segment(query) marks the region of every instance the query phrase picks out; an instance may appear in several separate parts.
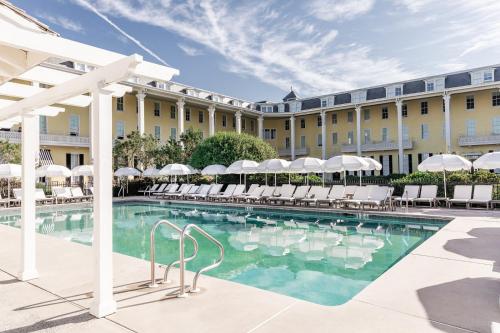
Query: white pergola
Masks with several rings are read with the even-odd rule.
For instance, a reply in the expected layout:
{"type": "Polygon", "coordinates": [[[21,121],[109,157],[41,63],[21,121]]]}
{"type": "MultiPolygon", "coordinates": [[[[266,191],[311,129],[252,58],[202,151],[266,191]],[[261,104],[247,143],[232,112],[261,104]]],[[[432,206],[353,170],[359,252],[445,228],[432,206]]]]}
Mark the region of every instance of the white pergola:
{"type": "Polygon", "coordinates": [[[112,160],[112,96],[122,96],[130,89],[118,83],[132,76],[146,79],[167,81],[179,72],[175,69],[143,61],[142,57],[138,55],[126,56],[59,37],[37,21],[8,4],[0,2],[0,83],[0,95],[16,96],[18,100],[0,99],[0,127],[9,127],[17,123],[22,122],[22,158],[21,253],[19,279],[24,281],[37,278],[35,235],[35,185],[36,179],[35,166],[39,148],[39,115],[52,116],[65,111],[63,107],[52,105],[59,104],[82,106],[91,105],[91,152],[94,168],[94,218],[93,245],[95,259],[94,292],[94,299],[89,312],[98,318],[116,312],[116,304],[113,298],[112,245],[112,160]],[[82,75],[57,71],[40,64],[50,58],[54,58],[86,64],[97,68],[82,75]],[[45,83],[53,86],[49,89],[25,85],[9,81],[15,78],[45,83]]]}

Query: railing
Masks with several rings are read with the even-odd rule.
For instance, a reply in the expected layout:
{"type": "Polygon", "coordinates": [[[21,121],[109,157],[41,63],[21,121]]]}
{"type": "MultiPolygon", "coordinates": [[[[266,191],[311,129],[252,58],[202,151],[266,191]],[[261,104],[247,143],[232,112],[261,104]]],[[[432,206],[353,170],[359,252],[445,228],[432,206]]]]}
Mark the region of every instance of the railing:
{"type": "MultiPolygon", "coordinates": [[[[309,148],[305,147],[306,148],[295,148],[295,156],[299,156],[308,155],[310,151],[309,148]]],[[[290,148],[286,148],[284,149],[280,149],[278,150],[278,154],[281,156],[291,156],[291,150],[290,148]]]]}
{"type": "MultiPolygon", "coordinates": [[[[90,145],[89,137],[78,136],[64,135],[44,134],[40,134],[40,144],[50,146],[68,146],[89,147],[90,145]]],[[[0,140],[6,140],[12,143],[21,143],[21,132],[5,131],[0,131],[0,140]]]]}
{"type": "Polygon", "coordinates": [[[458,140],[459,147],[460,146],[464,146],[485,145],[500,144],[500,134],[490,134],[492,135],[478,136],[460,136],[458,140]]]}
{"type": "MultiPolygon", "coordinates": [[[[375,141],[368,143],[361,145],[361,151],[364,152],[377,151],[381,151],[398,150],[398,143],[395,141],[384,141],[376,142],[375,141]]],[[[357,144],[342,144],[341,151],[343,153],[352,153],[357,151],[357,144]]],[[[403,140],[403,149],[413,149],[413,140],[403,140]]]]}

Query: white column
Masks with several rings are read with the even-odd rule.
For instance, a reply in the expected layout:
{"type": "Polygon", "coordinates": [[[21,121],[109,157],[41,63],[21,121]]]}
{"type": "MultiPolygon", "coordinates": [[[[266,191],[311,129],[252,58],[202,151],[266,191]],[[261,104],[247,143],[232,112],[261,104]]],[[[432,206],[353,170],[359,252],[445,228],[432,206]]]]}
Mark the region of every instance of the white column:
{"type": "Polygon", "coordinates": [[[241,134],[241,118],[242,116],[240,111],[237,111],[235,115],[236,119],[236,132],[239,134],[241,134]]]}
{"type": "Polygon", "coordinates": [[[94,156],[94,147],[93,140],[94,134],[93,121],[92,103],[89,107],[89,146],[90,164],[94,163],[93,162],[94,156]]]}
{"type": "Polygon", "coordinates": [[[144,135],[145,131],[145,118],[144,111],[145,107],[144,100],[146,96],[145,92],[141,92],[136,95],[137,96],[138,104],[138,131],[141,136],[144,135]]]}
{"type": "Polygon", "coordinates": [[[261,139],[263,139],[264,121],[264,116],[262,115],[261,114],[258,118],[258,137],[261,139]]]}
{"type": "Polygon", "coordinates": [[[290,144],[291,156],[291,160],[295,160],[295,117],[293,114],[290,118],[290,144]]]}
{"type": "Polygon", "coordinates": [[[184,108],[185,102],[183,98],[182,98],[177,101],[178,119],[177,139],[180,140],[181,136],[184,132],[184,108]]]}
{"type": "Polygon", "coordinates": [[[214,135],[215,133],[215,105],[210,105],[208,109],[209,115],[209,135],[210,137],[214,135]]]}
{"type": "Polygon", "coordinates": [[[360,156],[361,156],[361,111],[361,107],[362,106],[358,105],[355,107],[356,115],[356,137],[357,155],[360,156]]]}
{"type": "Polygon", "coordinates": [[[112,210],[112,158],[112,111],[112,97],[111,92],[97,86],[92,92],[92,117],[94,153],[94,192],[93,211],[94,219],[93,236],[94,268],[94,297],[89,312],[96,317],[102,317],[116,312],[116,303],[113,298],[113,266],[112,259],[113,255],[112,228],[113,217],[112,210]]]}
{"type": "Polygon", "coordinates": [[[39,117],[34,115],[24,115],[22,118],[22,191],[21,214],[21,268],[19,274],[19,280],[26,281],[39,277],[36,267],[36,257],[35,224],[36,212],[35,189],[36,175],[35,170],[38,153],[39,117]]]}
{"type": "Polygon", "coordinates": [[[443,94],[444,105],[445,111],[444,110],[445,132],[446,153],[451,153],[451,134],[450,113],[450,103],[451,95],[448,93],[444,93],[446,94],[443,94]]]}
{"type": "Polygon", "coordinates": [[[322,142],[322,159],[325,160],[326,160],[326,113],[327,112],[323,111],[321,113],[321,122],[322,128],[321,126],[322,142]]]}
{"type": "Polygon", "coordinates": [[[403,129],[402,108],[402,100],[397,98],[396,102],[397,114],[397,122],[398,144],[398,157],[399,173],[402,174],[404,173],[404,157],[403,136],[403,129]]]}

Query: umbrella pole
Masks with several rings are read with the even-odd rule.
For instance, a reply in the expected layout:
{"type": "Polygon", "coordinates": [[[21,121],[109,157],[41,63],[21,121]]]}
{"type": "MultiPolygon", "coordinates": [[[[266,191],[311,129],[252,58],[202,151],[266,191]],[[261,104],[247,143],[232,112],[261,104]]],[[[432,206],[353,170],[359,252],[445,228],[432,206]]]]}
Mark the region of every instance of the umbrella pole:
{"type": "Polygon", "coordinates": [[[265,173],[265,183],[266,187],[268,184],[267,177],[267,173],[265,173]]]}
{"type": "Polygon", "coordinates": [[[10,178],[7,178],[8,186],[8,191],[7,196],[8,202],[7,204],[9,208],[10,206],[10,178]]]}
{"type": "Polygon", "coordinates": [[[446,199],[447,197],[446,181],[446,172],[447,171],[443,170],[443,174],[444,188],[444,195],[446,199]]]}
{"type": "Polygon", "coordinates": [[[346,171],[345,170],[343,171],[344,177],[344,186],[346,186],[346,171]]]}
{"type": "Polygon", "coordinates": [[[359,172],[359,183],[361,187],[362,185],[362,171],[361,170],[357,172],[359,172]]]}
{"type": "Polygon", "coordinates": [[[324,188],[325,182],[325,173],[323,173],[322,176],[322,185],[324,188]]]}
{"type": "Polygon", "coordinates": [[[274,183],[275,188],[276,187],[277,181],[277,175],[275,172],[274,183]]]}
{"type": "Polygon", "coordinates": [[[246,174],[244,174],[244,180],[245,190],[246,188],[246,174]]]}
{"type": "Polygon", "coordinates": [[[289,186],[291,183],[291,175],[289,172],[289,186]]]}
{"type": "Polygon", "coordinates": [[[239,175],[240,182],[240,186],[242,184],[242,180],[241,173],[239,175]]]}
{"type": "Polygon", "coordinates": [[[216,185],[217,183],[217,175],[216,173],[215,177],[216,185]]]}

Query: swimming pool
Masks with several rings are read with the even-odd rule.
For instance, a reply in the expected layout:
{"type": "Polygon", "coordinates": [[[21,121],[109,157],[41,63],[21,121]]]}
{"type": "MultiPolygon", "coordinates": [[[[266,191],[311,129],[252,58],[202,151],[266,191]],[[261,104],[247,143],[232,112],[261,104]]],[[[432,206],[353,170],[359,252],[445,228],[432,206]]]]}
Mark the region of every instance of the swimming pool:
{"type": "MultiPolygon", "coordinates": [[[[222,266],[205,274],[325,305],[337,305],[345,303],[408,253],[448,222],[439,220],[309,211],[296,211],[261,208],[246,209],[237,207],[143,202],[114,203],[113,251],[149,260],[149,232],[156,221],[166,219],[180,226],[190,223],[197,224],[223,243],[226,253],[222,266]]],[[[92,208],[63,208],[53,207],[37,212],[37,231],[87,245],[92,244],[92,208]]],[[[171,229],[161,226],[156,237],[156,262],[166,264],[178,258],[178,242],[175,234],[171,229]]],[[[186,265],[187,269],[194,271],[213,262],[218,257],[218,249],[206,239],[198,237],[200,248],[197,258],[186,265]]],[[[19,214],[0,215],[0,223],[19,226],[19,214]]],[[[186,242],[186,254],[191,253],[190,243],[186,242]]]]}

